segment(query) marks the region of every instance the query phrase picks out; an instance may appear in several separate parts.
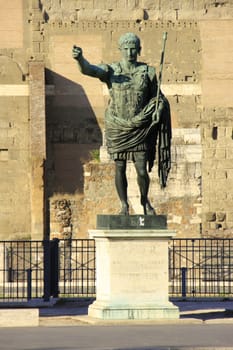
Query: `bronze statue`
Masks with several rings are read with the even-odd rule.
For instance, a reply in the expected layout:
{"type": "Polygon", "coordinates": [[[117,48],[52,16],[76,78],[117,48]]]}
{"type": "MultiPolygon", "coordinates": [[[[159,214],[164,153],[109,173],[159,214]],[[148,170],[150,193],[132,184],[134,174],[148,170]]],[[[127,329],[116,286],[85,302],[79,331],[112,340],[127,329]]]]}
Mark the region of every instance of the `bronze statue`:
{"type": "Polygon", "coordinates": [[[127,185],[126,168],[127,160],[133,161],[137,172],[137,181],[140,189],[141,203],[145,215],[155,215],[155,212],[149,201],[148,196],[149,185],[150,181],[148,171],[150,172],[153,166],[155,158],[156,148],[158,148],[158,168],[161,187],[165,187],[170,167],[170,148],[171,132],[170,111],[169,104],[166,98],[160,90],[160,84],[157,80],[155,69],[145,63],[136,61],[141,50],[140,39],[134,33],[126,33],[119,38],[119,48],[121,52],[122,58],[120,62],[109,64],[92,65],[84,58],[81,47],[73,46],[73,57],[76,61],[81,72],[86,75],[97,78],[106,83],[110,94],[110,99],[105,116],[106,140],[107,148],[111,157],[115,162],[115,183],[117,192],[121,202],[121,210],[119,214],[124,215],[129,215],[129,208],[127,194],[127,185]]]}

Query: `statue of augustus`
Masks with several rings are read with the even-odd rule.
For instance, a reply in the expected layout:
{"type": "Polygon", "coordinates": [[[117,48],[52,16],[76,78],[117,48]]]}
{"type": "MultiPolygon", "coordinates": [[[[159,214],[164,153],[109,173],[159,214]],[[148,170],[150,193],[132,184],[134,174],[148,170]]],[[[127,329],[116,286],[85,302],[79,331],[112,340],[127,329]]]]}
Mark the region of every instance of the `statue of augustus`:
{"type": "Polygon", "coordinates": [[[120,215],[129,215],[129,208],[127,192],[127,185],[126,166],[128,160],[133,161],[137,174],[137,180],[140,192],[141,205],[143,205],[144,215],[155,215],[154,209],[151,205],[148,196],[149,185],[150,181],[148,172],[150,172],[154,164],[156,149],[158,153],[158,171],[161,187],[166,187],[167,178],[170,168],[170,150],[171,132],[170,111],[169,104],[166,98],[160,90],[156,75],[155,68],[137,60],[141,50],[141,46],[139,37],[133,33],[126,33],[119,38],[119,47],[122,57],[120,61],[109,64],[103,64],[95,65],[91,64],[85,59],[81,47],[73,46],[73,57],[76,61],[81,72],[86,75],[100,79],[109,88],[110,100],[105,115],[106,142],[108,151],[111,157],[115,162],[115,182],[116,188],[121,204],[120,215]]]}

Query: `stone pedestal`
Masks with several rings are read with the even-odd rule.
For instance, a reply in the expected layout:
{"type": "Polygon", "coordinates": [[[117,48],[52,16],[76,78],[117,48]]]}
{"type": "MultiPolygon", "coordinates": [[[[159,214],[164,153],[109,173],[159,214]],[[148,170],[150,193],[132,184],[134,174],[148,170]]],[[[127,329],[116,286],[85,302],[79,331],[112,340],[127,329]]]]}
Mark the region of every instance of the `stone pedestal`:
{"type": "Polygon", "coordinates": [[[148,229],[140,228],[122,229],[98,229],[89,231],[90,237],[95,239],[96,245],[97,292],[96,296],[96,300],[89,308],[88,315],[95,318],[114,320],[138,319],[173,319],[179,317],[179,313],[178,308],[168,301],[168,242],[175,234],[175,232],[167,229],[148,229]]]}

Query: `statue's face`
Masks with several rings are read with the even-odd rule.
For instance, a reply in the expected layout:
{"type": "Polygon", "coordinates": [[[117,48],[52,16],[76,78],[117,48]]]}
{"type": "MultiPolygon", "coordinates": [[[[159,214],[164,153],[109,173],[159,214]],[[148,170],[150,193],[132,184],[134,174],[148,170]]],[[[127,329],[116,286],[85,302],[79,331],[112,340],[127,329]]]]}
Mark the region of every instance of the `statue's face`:
{"type": "Polygon", "coordinates": [[[120,51],[121,49],[122,59],[128,62],[137,62],[138,50],[135,44],[133,43],[122,44],[120,51]]]}

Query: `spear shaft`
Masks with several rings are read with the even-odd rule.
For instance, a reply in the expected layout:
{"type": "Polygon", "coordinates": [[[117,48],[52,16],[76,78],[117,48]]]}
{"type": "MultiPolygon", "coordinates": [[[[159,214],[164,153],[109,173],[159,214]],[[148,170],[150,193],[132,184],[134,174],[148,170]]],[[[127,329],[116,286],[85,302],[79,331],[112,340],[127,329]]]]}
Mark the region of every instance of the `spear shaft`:
{"type": "Polygon", "coordinates": [[[162,75],[164,60],[165,53],[165,49],[167,37],[167,32],[164,32],[163,35],[163,45],[161,54],[160,63],[160,68],[157,87],[156,105],[156,112],[157,114],[159,102],[160,88],[162,80],[162,75]]]}

